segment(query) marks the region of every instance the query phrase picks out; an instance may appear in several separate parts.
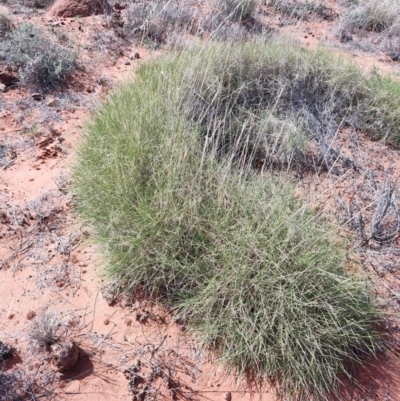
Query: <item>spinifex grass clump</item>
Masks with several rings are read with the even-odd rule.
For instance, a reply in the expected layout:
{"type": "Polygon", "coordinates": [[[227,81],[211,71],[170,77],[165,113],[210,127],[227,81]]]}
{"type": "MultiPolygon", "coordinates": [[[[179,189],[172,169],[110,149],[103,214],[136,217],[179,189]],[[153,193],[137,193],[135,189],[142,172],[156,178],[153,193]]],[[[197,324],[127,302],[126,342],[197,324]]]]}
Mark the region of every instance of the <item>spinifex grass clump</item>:
{"type": "Polygon", "coordinates": [[[284,177],[260,175],[251,169],[252,159],[257,152],[273,158],[277,151],[285,157],[298,151],[299,144],[311,138],[313,118],[305,118],[317,105],[322,114],[328,113],[342,120],[357,108],[356,94],[364,80],[353,67],[341,64],[323,53],[310,53],[291,46],[267,42],[229,45],[211,45],[196,52],[185,52],[150,62],[139,68],[134,81],[124,85],[98,110],[88,127],[75,165],[74,176],[77,205],[82,214],[92,225],[106,255],[107,272],[117,283],[120,291],[134,292],[139,289],[162,302],[188,321],[202,335],[205,345],[215,350],[222,360],[241,372],[270,377],[287,396],[320,399],[329,391],[337,389],[340,375],[349,373],[352,365],[360,362],[364,354],[375,352],[380,346],[379,334],[373,329],[377,314],[364,281],[344,272],[346,260],[344,244],[334,239],[335,232],[329,224],[294,196],[292,186],[284,177]],[[336,110],[336,100],[345,95],[348,99],[339,101],[349,110],[336,110]]]}
{"type": "Polygon", "coordinates": [[[220,153],[251,161],[282,161],[291,162],[301,157],[307,149],[307,142],[311,139],[320,147],[330,142],[339,128],[347,124],[364,131],[375,138],[381,138],[396,146],[400,145],[400,81],[375,74],[369,78],[365,77],[358,66],[324,51],[310,52],[284,43],[263,45],[251,42],[240,46],[229,46],[222,44],[206,51],[199,57],[194,57],[191,63],[192,72],[188,69],[187,86],[185,102],[189,105],[190,117],[198,123],[207,139],[207,146],[220,153]]]}
{"type": "Polygon", "coordinates": [[[364,0],[353,5],[348,12],[343,15],[342,20],[342,25],[347,29],[360,29],[378,32],[387,31],[390,33],[400,33],[400,4],[398,0],[364,0]]]}

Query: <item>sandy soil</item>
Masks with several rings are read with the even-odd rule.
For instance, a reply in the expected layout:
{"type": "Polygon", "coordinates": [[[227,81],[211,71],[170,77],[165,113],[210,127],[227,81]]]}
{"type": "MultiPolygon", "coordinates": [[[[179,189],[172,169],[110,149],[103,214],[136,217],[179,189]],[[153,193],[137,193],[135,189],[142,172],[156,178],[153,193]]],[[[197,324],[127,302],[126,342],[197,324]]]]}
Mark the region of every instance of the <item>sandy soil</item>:
{"type": "MultiPolygon", "coordinates": [[[[216,363],[199,344],[194,334],[187,333],[186,328],[161,309],[147,303],[113,300],[106,287],[107,281],[102,275],[99,252],[91,243],[90,234],[75,215],[72,208],[73,199],[68,192],[69,170],[82,129],[91,111],[116,84],[131,76],[136,65],[164,51],[155,52],[118,37],[100,16],[81,19],[57,19],[39,15],[17,15],[18,20],[26,19],[69,36],[79,52],[81,66],[62,94],[52,94],[35,101],[28,89],[16,88],[0,94],[0,207],[0,339],[14,346],[14,357],[7,362],[6,369],[22,371],[28,381],[35,381],[42,394],[50,400],[132,400],[132,388],[139,388],[148,396],[160,399],[217,400],[229,399],[228,391],[232,400],[262,399],[266,401],[275,399],[273,390],[266,385],[260,391],[244,380],[238,383],[235,375],[216,363]],[[33,348],[29,338],[33,323],[46,311],[55,311],[63,323],[62,330],[81,347],[79,362],[65,374],[56,372],[47,353],[33,348]],[[135,51],[141,55],[139,60],[130,57],[135,51]]],[[[312,201],[334,219],[346,222],[354,194],[364,193],[358,204],[368,228],[374,213],[373,206],[389,175],[394,183],[400,176],[398,152],[357,133],[344,130],[338,133],[335,144],[346,157],[354,161],[360,168],[344,167],[338,162],[333,168],[318,175],[305,173],[299,181],[299,188],[310,196],[312,201]]],[[[368,70],[377,67],[381,72],[399,74],[399,66],[381,53],[370,54],[340,43],[335,33],[337,21],[311,17],[304,21],[297,21],[268,10],[262,16],[273,28],[300,40],[309,47],[324,46],[334,48],[360,62],[368,70]]],[[[363,236],[348,226],[349,247],[373,280],[388,311],[398,312],[400,292],[398,272],[399,240],[394,240],[387,246],[372,242],[363,243],[363,236]]],[[[400,357],[392,352],[369,361],[357,373],[358,383],[345,383],[341,400],[400,400],[400,357]]],[[[399,323],[394,318],[391,322],[393,350],[397,350],[399,323]]],[[[339,3],[332,1],[328,3],[337,14],[341,9],[339,3]]]]}

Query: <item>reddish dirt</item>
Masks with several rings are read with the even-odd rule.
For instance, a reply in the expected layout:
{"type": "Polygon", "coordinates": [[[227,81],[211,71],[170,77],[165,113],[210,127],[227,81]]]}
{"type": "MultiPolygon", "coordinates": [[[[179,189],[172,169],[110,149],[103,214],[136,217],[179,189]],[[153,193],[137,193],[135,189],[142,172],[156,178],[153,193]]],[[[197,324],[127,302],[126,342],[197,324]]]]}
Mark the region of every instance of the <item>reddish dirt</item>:
{"type": "MultiPolygon", "coordinates": [[[[128,389],[129,369],[140,360],[141,366],[139,372],[148,391],[158,395],[159,399],[208,400],[248,400],[252,399],[275,400],[274,391],[266,385],[262,391],[254,389],[244,380],[240,383],[200,347],[195,334],[190,334],[164,310],[144,302],[117,302],[109,306],[106,292],[102,291],[108,280],[102,276],[100,253],[91,243],[90,234],[72,211],[72,199],[68,192],[69,169],[84,125],[93,107],[104,98],[112,87],[131,76],[136,65],[159,53],[120,39],[101,16],[82,19],[63,19],[40,15],[26,18],[69,38],[80,53],[81,68],[71,79],[62,97],[55,94],[35,101],[26,89],[14,89],[0,94],[0,150],[4,162],[0,169],[0,340],[9,342],[15,348],[15,356],[7,365],[9,369],[23,369],[41,382],[56,400],[132,400],[132,392],[128,389]],[[58,312],[68,328],[68,337],[81,347],[79,362],[66,373],[57,373],[46,352],[33,350],[28,338],[32,322],[46,309],[58,312]],[[149,372],[159,369],[153,380],[148,379],[149,372]],[[140,53],[140,61],[131,56],[140,53]]],[[[300,193],[308,193],[313,203],[333,219],[348,220],[345,213],[337,217],[337,202],[347,204],[354,194],[370,185],[368,172],[373,171],[377,188],[383,185],[389,167],[394,181],[400,176],[398,152],[357,133],[344,130],[338,133],[335,143],[347,157],[362,165],[362,173],[350,168],[339,168],[340,172],[326,171],[318,176],[305,174],[299,185],[300,193]]],[[[341,45],[335,35],[335,22],[313,18],[303,21],[294,21],[268,10],[265,16],[271,27],[302,41],[307,47],[329,46],[357,60],[368,70],[376,68],[386,73],[398,73],[399,66],[380,53],[368,54],[353,51],[341,45]]],[[[397,349],[399,322],[393,321],[394,345],[389,353],[368,361],[357,373],[358,383],[345,383],[341,400],[400,400],[400,358],[392,351],[397,349]]],[[[399,245],[398,238],[384,253],[388,257],[382,262],[382,252],[376,267],[378,274],[371,276],[382,299],[391,299],[386,310],[398,312],[399,279],[387,265],[398,265],[394,251],[399,245]]],[[[382,248],[372,241],[367,247],[351,249],[351,253],[365,265],[370,266],[382,248]]],[[[359,202],[366,221],[370,221],[373,210],[368,207],[375,200],[366,196],[359,202]]],[[[339,12],[339,2],[332,1],[327,4],[339,12]]],[[[354,231],[350,229],[345,234],[356,242],[354,231]]]]}

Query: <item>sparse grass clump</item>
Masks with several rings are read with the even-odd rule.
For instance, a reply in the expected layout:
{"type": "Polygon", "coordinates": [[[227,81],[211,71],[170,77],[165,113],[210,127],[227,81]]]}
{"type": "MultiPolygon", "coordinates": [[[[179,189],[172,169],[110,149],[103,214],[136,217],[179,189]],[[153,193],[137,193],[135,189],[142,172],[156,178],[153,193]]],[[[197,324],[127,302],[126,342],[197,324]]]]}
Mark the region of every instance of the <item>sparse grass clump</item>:
{"type": "Polygon", "coordinates": [[[126,16],[126,22],[124,26],[125,33],[138,39],[143,43],[147,45],[158,46],[164,43],[169,35],[179,32],[179,33],[187,31],[192,32],[196,30],[196,13],[192,8],[192,4],[189,0],[182,3],[174,3],[162,1],[133,4],[128,5],[126,16]]]}
{"type": "Polygon", "coordinates": [[[206,346],[212,348],[223,361],[243,374],[250,371],[258,377],[266,375],[289,397],[301,399],[322,399],[327,392],[338,388],[340,374],[345,374],[367,354],[376,352],[381,344],[374,324],[378,315],[366,284],[362,278],[345,273],[346,247],[333,239],[335,229],[293,195],[294,188],[285,178],[258,174],[249,166],[282,160],[286,163],[304,155],[308,141],[319,143],[344,121],[361,121],[369,101],[369,83],[355,67],[323,52],[310,52],[284,42],[251,42],[231,45],[210,43],[206,48],[174,54],[148,63],[139,68],[134,81],[124,85],[98,110],[88,127],[74,169],[74,183],[78,209],[91,224],[106,255],[107,272],[117,283],[117,290],[131,293],[139,290],[167,305],[201,334],[206,346]]]}
{"type": "Polygon", "coordinates": [[[358,29],[379,32],[385,31],[400,32],[400,2],[397,0],[365,0],[359,2],[351,7],[349,11],[342,17],[342,23],[345,28],[351,30],[358,29]]]}
{"type": "Polygon", "coordinates": [[[0,43],[0,61],[18,69],[21,81],[26,85],[31,86],[38,86],[43,89],[59,89],[65,81],[68,76],[73,73],[76,67],[76,56],[74,52],[62,46],[55,43],[38,27],[31,24],[23,23],[21,26],[8,33],[0,43]]]}

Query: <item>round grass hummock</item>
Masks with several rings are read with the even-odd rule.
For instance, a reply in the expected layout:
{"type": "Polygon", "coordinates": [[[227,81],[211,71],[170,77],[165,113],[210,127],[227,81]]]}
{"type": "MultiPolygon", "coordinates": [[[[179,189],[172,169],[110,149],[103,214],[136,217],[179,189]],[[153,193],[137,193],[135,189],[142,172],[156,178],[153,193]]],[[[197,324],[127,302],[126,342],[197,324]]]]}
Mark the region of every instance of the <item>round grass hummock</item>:
{"type": "Polygon", "coordinates": [[[284,175],[259,175],[251,169],[253,158],[294,160],[302,154],[304,144],[313,139],[311,125],[298,110],[298,99],[308,95],[310,108],[318,102],[318,109],[343,120],[344,113],[337,108],[337,99],[350,110],[354,109],[361,79],[352,66],[343,65],[322,53],[311,53],[286,45],[268,42],[230,45],[209,44],[208,48],[176,54],[149,62],[140,67],[134,80],[121,86],[97,111],[87,128],[74,169],[74,186],[77,197],[77,206],[83,217],[92,224],[98,241],[105,253],[106,271],[117,283],[120,291],[133,292],[139,288],[184,318],[221,360],[241,374],[247,373],[272,379],[283,393],[294,399],[322,399],[329,391],[338,389],[340,375],[349,373],[352,365],[361,361],[364,354],[376,352],[380,345],[379,334],[373,328],[377,313],[364,280],[344,272],[346,252],[343,242],[334,240],[335,231],[327,222],[294,196],[294,188],[284,175]],[[291,98],[283,89],[297,83],[298,92],[291,98]],[[330,95],[317,100],[313,88],[330,95]],[[285,74],[298,81],[287,81],[285,74]]]}

